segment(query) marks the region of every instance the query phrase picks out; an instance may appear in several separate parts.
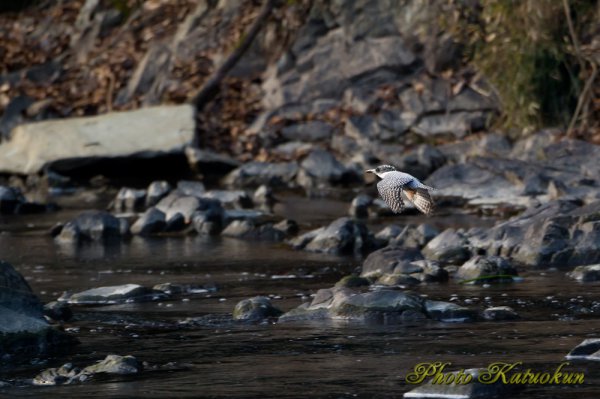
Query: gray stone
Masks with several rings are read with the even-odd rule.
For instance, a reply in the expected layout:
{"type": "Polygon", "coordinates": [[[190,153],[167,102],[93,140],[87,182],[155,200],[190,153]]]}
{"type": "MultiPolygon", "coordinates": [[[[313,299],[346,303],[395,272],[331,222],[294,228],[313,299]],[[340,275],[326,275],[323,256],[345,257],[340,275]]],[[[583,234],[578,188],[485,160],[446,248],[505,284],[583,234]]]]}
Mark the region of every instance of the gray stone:
{"type": "Polygon", "coordinates": [[[426,300],[425,303],[425,310],[428,317],[437,320],[447,322],[463,322],[476,320],[476,312],[472,310],[450,302],[426,300]]]}
{"type": "Polygon", "coordinates": [[[137,211],[143,208],[145,204],[146,200],[146,190],[139,190],[131,188],[123,187],[118,192],[114,201],[114,208],[117,212],[132,211],[137,211]]]}
{"type": "Polygon", "coordinates": [[[19,189],[13,187],[9,187],[0,185],[0,214],[14,214],[20,205],[26,202],[24,197],[21,193],[19,189]]]}
{"type": "Polygon", "coordinates": [[[97,241],[120,238],[123,236],[121,224],[118,218],[106,212],[100,211],[86,211],[64,225],[59,235],[55,239],[59,242],[67,243],[71,242],[90,241],[97,241]]]}
{"type": "Polygon", "coordinates": [[[196,211],[192,216],[192,223],[196,231],[201,234],[212,235],[217,235],[221,233],[223,227],[224,221],[224,213],[222,208],[210,208],[203,211],[196,211]]]}
{"type": "Polygon", "coordinates": [[[304,243],[303,249],[313,252],[322,252],[340,255],[347,254],[355,254],[368,251],[374,247],[374,239],[366,227],[361,223],[353,221],[348,218],[339,218],[323,229],[317,229],[308,242],[304,243]]]}
{"type": "Polygon", "coordinates": [[[301,167],[297,179],[299,185],[307,189],[317,188],[334,184],[346,184],[360,180],[353,170],[347,168],[335,159],[333,155],[327,151],[320,149],[315,149],[301,163],[301,167]]]}
{"type": "Polygon", "coordinates": [[[0,144],[0,172],[28,175],[41,172],[46,166],[52,167],[55,162],[62,162],[62,169],[67,167],[64,161],[68,161],[70,170],[102,159],[120,157],[142,158],[146,159],[171,153],[183,153],[184,146],[192,140],[195,126],[192,105],[179,105],[177,106],[163,106],[139,109],[132,111],[110,113],[98,116],[61,119],[20,125],[13,129],[10,140],[0,144]]]}
{"type": "Polygon", "coordinates": [[[151,207],[143,214],[138,218],[131,228],[131,233],[135,235],[149,235],[159,233],[165,230],[166,223],[165,214],[161,211],[153,207],[151,207]]]}
{"type": "Polygon", "coordinates": [[[55,301],[53,301],[44,305],[44,316],[52,321],[56,321],[61,322],[68,321],[72,318],[73,314],[72,310],[67,303],[55,301]]]}
{"type": "Polygon", "coordinates": [[[516,268],[505,258],[497,256],[478,256],[474,257],[460,267],[455,276],[456,279],[473,284],[497,283],[512,282],[514,276],[518,275],[516,268]]]}
{"type": "Polygon", "coordinates": [[[594,264],[596,265],[578,266],[572,271],[566,274],[569,277],[582,282],[591,282],[600,280],[600,264],[594,264]]]}
{"type": "Polygon", "coordinates": [[[428,224],[421,224],[417,226],[411,225],[405,226],[397,235],[389,240],[389,245],[417,248],[421,249],[422,248],[433,239],[441,233],[434,227],[428,224]]]}
{"type": "Polygon", "coordinates": [[[373,198],[368,195],[364,194],[360,194],[353,199],[350,206],[349,213],[350,216],[358,218],[367,218],[369,215],[369,206],[373,203],[373,198]]]}
{"type": "Polygon", "coordinates": [[[182,180],[177,183],[177,189],[178,193],[182,196],[189,196],[198,198],[204,196],[206,191],[205,187],[203,183],[198,181],[190,181],[182,180]]]}
{"type": "Polygon", "coordinates": [[[353,275],[349,275],[344,277],[335,284],[335,287],[345,287],[350,288],[365,287],[370,285],[370,281],[365,278],[353,275]]]}
{"type": "Polygon", "coordinates": [[[281,131],[281,134],[283,138],[289,141],[301,141],[305,142],[328,141],[331,137],[333,133],[333,126],[325,122],[319,121],[308,121],[310,122],[300,123],[284,127],[281,131]]]}
{"type": "Polygon", "coordinates": [[[146,206],[148,207],[156,205],[159,201],[170,193],[172,189],[171,185],[165,181],[154,181],[149,185],[147,189],[146,202],[146,206]]]}
{"type": "Polygon", "coordinates": [[[256,189],[252,197],[254,205],[262,209],[270,211],[275,204],[276,200],[273,194],[272,188],[266,185],[262,185],[256,189]]]}
{"type": "Polygon", "coordinates": [[[286,187],[295,186],[294,182],[298,171],[298,166],[295,162],[283,163],[249,162],[230,172],[223,180],[224,184],[233,188],[246,188],[257,187],[261,185],[265,185],[273,187],[286,187]]]}
{"type": "Polygon", "coordinates": [[[35,357],[57,348],[64,347],[74,344],[76,340],[52,328],[45,319],[43,306],[22,275],[15,270],[8,262],[0,261],[0,321],[0,358],[7,360],[15,356],[22,360],[30,356],[35,357]]]}
{"type": "Polygon", "coordinates": [[[270,223],[259,226],[255,226],[251,221],[245,220],[233,220],[221,233],[222,236],[239,238],[244,239],[266,240],[271,241],[283,241],[285,238],[285,233],[282,231],[275,228],[270,223]]]}
{"type": "Polygon", "coordinates": [[[243,300],[237,303],[233,311],[233,320],[256,322],[271,318],[276,318],[282,314],[282,311],[273,306],[269,298],[259,296],[243,300]]]}
{"type": "Polygon", "coordinates": [[[389,274],[409,274],[423,271],[421,267],[415,266],[412,262],[423,259],[421,252],[417,249],[392,246],[388,246],[371,253],[365,260],[362,267],[361,277],[375,278],[389,274]]]}
{"type": "Polygon", "coordinates": [[[515,320],[519,318],[518,314],[511,307],[507,306],[499,306],[495,307],[486,308],[483,312],[483,317],[487,320],[500,321],[515,320]]]}
{"type": "Polygon", "coordinates": [[[155,300],[162,298],[162,294],[153,291],[140,285],[134,284],[123,284],[125,285],[100,287],[91,289],[76,293],[68,294],[64,294],[59,300],[70,304],[91,305],[105,305],[121,303],[155,300]]]}
{"type": "Polygon", "coordinates": [[[590,338],[584,340],[578,345],[574,348],[566,355],[566,359],[570,360],[579,359],[587,359],[590,357],[596,357],[600,349],[600,338],[590,338]]]}
{"type": "Polygon", "coordinates": [[[197,173],[204,175],[223,175],[240,166],[240,162],[226,155],[216,153],[206,149],[199,149],[188,145],[185,149],[185,154],[189,163],[191,168],[197,173]]]}
{"type": "MultiPolygon", "coordinates": [[[[164,228],[164,232],[168,233],[179,232],[183,231],[188,227],[189,223],[186,223],[185,217],[180,213],[175,213],[170,219],[166,221],[166,224],[164,228]]],[[[192,217],[193,219],[193,214],[192,217]]]]}
{"type": "Polygon", "coordinates": [[[220,200],[205,198],[200,198],[193,196],[182,196],[177,192],[173,192],[162,199],[156,206],[157,209],[165,213],[166,220],[171,219],[177,213],[183,215],[186,223],[190,223],[192,215],[197,211],[201,211],[209,209],[216,209],[221,208],[220,200]]]}
{"type": "Polygon", "coordinates": [[[469,247],[469,242],[464,233],[453,229],[447,229],[426,244],[422,251],[424,256],[428,259],[435,260],[445,264],[459,264],[464,262],[470,258],[471,254],[469,247]]]}
{"type": "Polygon", "coordinates": [[[406,226],[395,225],[397,224],[390,224],[392,225],[388,225],[377,233],[375,236],[375,238],[383,241],[387,243],[392,239],[396,237],[404,231],[405,227],[406,226]]]}
{"type": "Polygon", "coordinates": [[[210,190],[201,195],[203,198],[207,198],[219,200],[224,207],[237,208],[252,208],[254,205],[252,198],[243,190],[210,190]]]}
{"type": "Polygon", "coordinates": [[[446,158],[439,150],[434,147],[425,144],[417,147],[409,152],[398,157],[387,157],[397,168],[418,178],[424,180],[433,172],[445,164],[446,158]]]}

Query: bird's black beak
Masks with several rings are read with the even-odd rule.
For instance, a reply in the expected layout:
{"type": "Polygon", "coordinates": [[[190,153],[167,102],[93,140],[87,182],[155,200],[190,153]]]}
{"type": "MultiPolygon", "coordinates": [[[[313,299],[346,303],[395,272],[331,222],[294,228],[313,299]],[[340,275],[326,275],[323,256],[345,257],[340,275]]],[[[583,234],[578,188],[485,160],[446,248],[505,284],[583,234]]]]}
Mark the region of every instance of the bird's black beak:
{"type": "Polygon", "coordinates": [[[375,169],[369,169],[364,172],[366,173],[373,173],[373,174],[375,173],[375,169]]]}

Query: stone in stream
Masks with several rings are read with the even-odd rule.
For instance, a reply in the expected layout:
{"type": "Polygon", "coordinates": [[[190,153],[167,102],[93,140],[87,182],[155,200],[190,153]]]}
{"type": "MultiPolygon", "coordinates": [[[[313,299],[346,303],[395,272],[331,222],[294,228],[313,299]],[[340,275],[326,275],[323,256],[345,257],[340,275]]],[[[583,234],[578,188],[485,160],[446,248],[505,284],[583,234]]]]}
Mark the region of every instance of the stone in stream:
{"type": "Polygon", "coordinates": [[[202,198],[208,198],[215,199],[219,200],[224,207],[229,208],[240,209],[253,208],[254,204],[252,199],[245,191],[241,190],[211,190],[202,194],[202,198]]]}
{"type": "Polygon", "coordinates": [[[467,282],[473,284],[497,283],[514,282],[513,276],[516,277],[518,273],[515,267],[505,258],[497,256],[478,256],[471,259],[460,267],[454,277],[462,282],[467,282]]]}
{"type": "Polygon", "coordinates": [[[285,232],[276,228],[270,223],[268,223],[257,226],[252,222],[247,220],[234,220],[222,231],[221,235],[227,237],[233,237],[243,239],[261,240],[278,242],[284,240],[286,236],[285,232]]]}
{"type": "Polygon", "coordinates": [[[523,388],[519,385],[511,384],[507,384],[500,380],[490,383],[494,375],[489,372],[485,369],[469,369],[451,372],[445,369],[446,365],[443,362],[436,365],[432,364],[431,367],[436,367],[435,371],[439,372],[439,378],[443,378],[443,381],[435,380],[435,376],[430,377],[426,377],[421,373],[409,373],[406,377],[408,382],[412,384],[423,384],[404,394],[403,398],[437,398],[470,399],[503,398],[510,397],[515,392],[523,388]],[[484,382],[479,382],[480,377],[484,382]]]}
{"type": "Polygon", "coordinates": [[[360,194],[353,199],[351,203],[350,208],[348,212],[350,216],[358,218],[367,218],[369,215],[369,206],[373,203],[373,199],[371,196],[364,194],[360,194]]]}
{"type": "Polygon", "coordinates": [[[220,234],[223,228],[225,218],[223,209],[219,207],[215,207],[202,211],[196,211],[192,216],[192,224],[194,228],[199,234],[214,235],[220,234]]]}
{"type": "Polygon", "coordinates": [[[203,198],[183,194],[176,190],[172,192],[157,203],[156,208],[166,214],[164,219],[168,220],[172,218],[175,214],[179,213],[184,216],[186,224],[191,222],[192,216],[196,211],[205,211],[209,209],[221,208],[221,202],[215,199],[203,198]]]}
{"type": "Polygon", "coordinates": [[[501,321],[514,320],[518,319],[519,315],[512,308],[508,306],[499,306],[495,307],[491,307],[487,308],[483,311],[483,318],[487,320],[501,321]]]}
{"type": "Polygon", "coordinates": [[[348,275],[339,280],[335,285],[335,287],[343,287],[352,288],[361,287],[365,287],[370,285],[370,281],[365,278],[353,275],[348,275]]]}
{"type": "Polygon", "coordinates": [[[396,323],[411,322],[428,319],[444,321],[469,321],[475,319],[476,313],[471,310],[452,303],[427,300],[414,293],[385,289],[360,293],[346,287],[336,287],[328,289],[321,289],[315,295],[312,302],[303,304],[279,317],[279,322],[302,320],[311,320],[334,319],[353,320],[371,322],[396,323]]]}
{"type": "Polygon", "coordinates": [[[119,219],[107,212],[101,211],[86,211],[64,225],[61,231],[55,238],[58,242],[65,243],[75,243],[83,241],[97,241],[122,238],[124,234],[123,225],[119,219]]]}
{"type": "Polygon", "coordinates": [[[45,319],[43,306],[26,281],[8,262],[0,261],[0,358],[7,360],[14,356],[20,359],[37,356],[59,348],[65,348],[76,343],[76,339],[51,327],[45,319]]]}
{"type": "Polygon", "coordinates": [[[243,300],[237,303],[233,311],[233,319],[235,320],[255,322],[280,316],[283,312],[279,309],[273,306],[270,299],[266,297],[259,296],[243,300]]]}
{"type": "Polygon", "coordinates": [[[567,273],[567,276],[581,282],[591,282],[600,280],[600,264],[594,264],[596,265],[578,266],[572,271],[567,273]]]}
{"type": "Polygon", "coordinates": [[[396,246],[388,246],[375,251],[368,256],[363,263],[361,277],[373,278],[377,278],[383,275],[394,274],[404,274],[419,273],[423,271],[422,267],[412,264],[415,261],[424,259],[421,253],[418,249],[410,248],[404,248],[396,246]]]}
{"type": "Polygon", "coordinates": [[[155,206],[159,201],[170,193],[172,189],[171,185],[166,181],[153,181],[148,187],[146,191],[147,192],[146,197],[146,207],[155,206]]]}
{"type": "Polygon", "coordinates": [[[146,190],[139,190],[131,188],[124,187],[119,190],[116,196],[114,202],[114,208],[116,212],[122,212],[129,211],[129,212],[142,210],[145,205],[146,201],[146,190]]]}
{"type": "Polygon", "coordinates": [[[469,248],[469,242],[464,232],[460,230],[455,230],[450,228],[445,230],[427,243],[423,249],[423,255],[428,259],[435,260],[445,264],[460,264],[468,260],[471,256],[471,252],[469,248]]]}
{"type": "Polygon", "coordinates": [[[253,194],[253,203],[259,208],[264,210],[271,211],[271,210],[277,201],[273,195],[273,191],[271,187],[263,184],[257,188],[253,194]]]}
{"type": "Polygon", "coordinates": [[[137,284],[126,284],[117,286],[108,286],[95,288],[76,293],[65,293],[59,299],[59,301],[66,302],[70,304],[91,305],[105,305],[123,303],[147,301],[156,300],[164,298],[164,294],[150,289],[137,284]]]}
{"type": "Polygon", "coordinates": [[[566,355],[566,359],[571,360],[577,359],[596,360],[600,360],[600,338],[590,338],[584,340],[578,345],[574,348],[566,355]]]}
{"type": "Polygon", "coordinates": [[[201,197],[205,194],[206,190],[203,182],[195,181],[182,180],[177,183],[176,191],[182,196],[201,197]]]}
{"type": "Polygon", "coordinates": [[[234,188],[250,188],[265,185],[272,187],[284,187],[289,188],[295,186],[295,181],[298,170],[298,166],[295,162],[281,163],[276,163],[258,162],[257,161],[245,163],[228,174],[222,181],[226,186],[234,188]]]}
{"type": "Polygon", "coordinates": [[[143,369],[142,363],[134,357],[129,355],[123,356],[111,354],[106,356],[106,358],[82,369],[74,366],[72,363],[68,363],[58,368],[52,368],[44,370],[33,379],[33,385],[65,385],[84,382],[99,374],[122,375],[127,375],[140,373],[143,369]]]}
{"type": "Polygon", "coordinates": [[[52,301],[44,305],[44,315],[52,321],[59,322],[69,321],[72,317],[73,313],[71,309],[67,303],[63,302],[56,301],[52,301]]]}
{"type": "Polygon", "coordinates": [[[346,217],[342,217],[332,222],[329,226],[317,229],[303,235],[291,241],[291,243],[295,249],[302,249],[313,252],[321,252],[339,255],[350,254],[355,254],[368,251],[376,247],[376,243],[374,237],[363,224],[346,217]]]}
{"type": "Polygon", "coordinates": [[[19,205],[26,202],[25,198],[17,188],[5,186],[0,185],[0,214],[13,214],[17,209],[19,205]]]}
{"type": "Polygon", "coordinates": [[[154,207],[151,207],[144,212],[131,227],[131,232],[132,234],[145,236],[154,234],[159,233],[165,230],[166,222],[165,218],[165,214],[161,211],[154,207]]]}
{"type": "Polygon", "coordinates": [[[183,215],[180,213],[175,213],[170,219],[166,221],[166,224],[164,228],[164,233],[169,233],[180,232],[186,229],[188,226],[183,215]]]}

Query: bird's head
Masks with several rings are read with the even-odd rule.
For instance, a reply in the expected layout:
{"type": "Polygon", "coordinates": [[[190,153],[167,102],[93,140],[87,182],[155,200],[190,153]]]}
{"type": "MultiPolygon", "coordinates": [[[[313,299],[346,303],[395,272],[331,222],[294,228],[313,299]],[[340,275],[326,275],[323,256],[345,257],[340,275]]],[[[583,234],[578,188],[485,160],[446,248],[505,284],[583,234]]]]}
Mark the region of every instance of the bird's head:
{"type": "Polygon", "coordinates": [[[386,173],[394,171],[398,171],[397,170],[394,166],[388,165],[381,165],[373,169],[366,170],[365,172],[368,173],[372,173],[381,178],[383,178],[386,173]]]}

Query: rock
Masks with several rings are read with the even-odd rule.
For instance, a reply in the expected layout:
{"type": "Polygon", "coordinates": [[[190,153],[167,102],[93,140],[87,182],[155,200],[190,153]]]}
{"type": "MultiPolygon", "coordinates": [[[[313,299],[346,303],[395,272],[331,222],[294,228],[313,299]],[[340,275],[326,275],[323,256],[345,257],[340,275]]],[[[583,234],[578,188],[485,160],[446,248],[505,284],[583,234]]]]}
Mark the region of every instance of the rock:
{"type": "Polygon", "coordinates": [[[487,320],[500,321],[515,320],[519,318],[518,314],[509,306],[499,306],[495,307],[486,308],[483,312],[483,317],[487,320]]]}
{"type": "Polygon", "coordinates": [[[221,209],[221,205],[219,201],[215,199],[201,198],[194,196],[183,195],[177,192],[173,192],[161,200],[156,206],[156,208],[164,213],[166,220],[170,220],[177,213],[181,214],[184,218],[186,224],[191,222],[192,215],[197,211],[205,211],[211,209],[221,209]]]}
{"type": "Polygon", "coordinates": [[[273,306],[269,298],[258,296],[252,298],[243,300],[237,303],[233,311],[233,319],[236,320],[256,322],[272,318],[276,318],[282,314],[282,311],[273,306]]]}
{"type": "Polygon", "coordinates": [[[213,285],[199,286],[195,284],[183,284],[173,283],[167,282],[169,283],[163,283],[157,284],[151,288],[154,290],[162,292],[170,296],[172,295],[195,294],[205,293],[210,292],[214,292],[218,289],[213,285]]]}
{"type": "Polygon", "coordinates": [[[164,232],[167,233],[180,232],[188,227],[184,216],[180,213],[175,213],[169,220],[168,219],[164,228],[164,232]]]}
{"type": "Polygon", "coordinates": [[[425,310],[427,315],[432,319],[445,322],[463,322],[476,320],[476,312],[472,310],[450,302],[437,301],[427,300],[425,303],[425,310]]]}
{"type": "Polygon", "coordinates": [[[195,197],[199,198],[204,196],[206,191],[205,187],[203,183],[198,181],[190,181],[182,180],[177,183],[177,191],[181,197],[189,196],[190,197],[195,197]]]}
{"type": "Polygon", "coordinates": [[[433,172],[445,164],[446,158],[437,148],[424,144],[419,146],[407,153],[400,156],[390,157],[385,157],[399,169],[422,180],[424,180],[430,176],[433,172]]]}
{"type": "Polygon", "coordinates": [[[495,398],[512,397],[517,390],[521,389],[519,385],[505,383],[500,379],[492,383],[486,382],[485,375],[493,376],[487,369],[469,369],[451,372],[444,368],[451,363],[441,363],[434,369],[430,369],[432,376],[437,375],[441,376],[436,380],[436,376],[431,378],[415,373],[406,375],[412,385],[423,382],[427,382],[411,390],[403,395],[404,398],[449,398],[476,399],[495,398]],[[481,377],[484,382],[478,382],[481,377]]]}
{"type": "Polygon", "coordinates": [[[411,286],[420,284],[420,281],[414,277],[408,274],[384,274],[377,279],[376,284],[388,286],[411,286]]]}
{"type": "Polygon", "coordinates": [[[281,231],[287,236],[292,236],[296,235],[299,231],[299,227],[296,221],[288,219],[285,219],[273,225],[274,228],[281,231]]]}
{"type": "Polygon", "coordinates": [[[409,274],[422,272],[422,268],[414,265],[412,262],[423,259],[421,252],[417,249],[388,246],[371,253],[365,260],[362,267],[361,277],[376,278],[389,274],[409,274]]]}
{"type": "Polygon", "coordinates": [[[131,233],[135,235],[142,235],[142,236],[155,234],[164,231],[166,225],[165,214],[159,210],[153,207],[151,207],[143,214],[137,220],[131,227],[131,233]]]}
{"type": "Polygon", "coordinates": [[[65,243],[85,241],[97,241],[122,238],[122,226],[120,220],[107,212],[99,211],[86,211],[64,225],[59,235],[54,238],[59,242],[65,243]]]}
{"type": "Polygon", "coordinates": [[[230,172],[223,180],[224,184],[230,187],[241,188],[246,188],[257,187],[261,185],[266,185],[272,187],[291,187],[295,185],[294,183],[298,169],[297,164],[293,162],[283,163],[249,162],[230,172]]]}
{"type": "Polygon", "coordinates": [[[531,207],[521,214],[486,230],[475,230],[469,233],[468,239],[471,247],[479,253],[493,254],[511,258],[515,261],[529,266],[560,267],[600,263],[600,200],[581,207],[581,201],[562,199],[531,207]]]}
{"type": "Polygon", "coordinates": [[[478,255],[462,265],[458,270],[455,277],[462,282],[467,282],[473,284],[496,283],[513,282],[513,277],[518,275],[516,268],[506,259],[498,256],[480,256],[478,255]]]}
{"type": "Polygon", "coordinates": [[[411,225],[405,226],[399,234],[389,240],[389,245],[402,246],[400,247],[422,248],[430,241],[434,238],[439,235],[439,230],[428,224],[421,224],[417,226],[411,225]]]}
{"type": "Polygon", "coordinates": [[[214,207],[203,211],[196,211],[192,216],[192,223],[196,231],[201,234],[212,235],[216,235],[220,234],[223,228],[225,218],[223,209],[219,207],[214,207]]]}
{"type": "Polygon", "coordinates": [[[206,149],[199,149],[188,145],[185,150],[185,154],[192,170],[199,174],[206,175],[216,175],[221,176],[240,166],[240,162],[226,155],[216,153],[206,149]]]}
{"type": "Polygon", "coordinates": [[[10,140],[0,145],[0,172],[27,175],[41,172],[46,166],[61,173],[107,159],[122,157],[145,159],[176,153],[183,155],[183,147],[192,140],[195,127],[192,106],[187,105],[152,107],[123,112],[115,112],[97,116],[61,119],[20,125],[13,129],[10,140]]]}
{"type": "Polygon", "coordinates": [[[51,320],[57,322],[61,322],[68,321],[72,318],[73,314],[71,309],[68,304],[63,302],[53,301],[44,305],[44,315],[51,320]]]}
{"type": "Polygon", "coordinates": [[[93,365],[86,367],[82,370],[82,374],[93,375],[103,373],[121,375],[136,374],[142,371],[143,368],[141,363],[134,357],[129,355],[125,356],[116,355],[112,354],[113,355],[107,355],[106,358],[93,365]]]}
{"type": "Polygon", "coordinates": [[[61,347],[68,347],[76,343],[75,339],[59,331],[52,328],[44,318],[44,311],[43,306],[26,281],[9,263],[0,260],[0,321],[0,357],[6,361],[14,356],[21,360],[30,356],[35,357],[61,347]]]}
{"type": "Polygon", "coordinates": [[[134,284],[123,284],[125,285],[100,287],[91,289],[77,293],[69,294],[63,294],[59,300],[70,304],[91,305],[105,305],[121,303],[136,302],[154,300],[162,298],[161,294],[153,291],[140,285],[134,284]]]}
{"type": "Polygon", "coordinates": [[[423,250],[423,255],[428,259],[435,260],[445,264],[457,264],[462,263],[469,259],[471,255],[471,252],[469,248],[469,242],[464,233],[461,230],[447,229],[426,244],[423,250]]]}
{"type": "Polygon", "coordinates": [[[65,385],[84,382],[98,374],[106,374],[123,375],[136,374],[142,371],[143,368],[142,363],[132,356],[122,356],[113,354],[105,356],[107,357],[93,365],[88,366],[83,369],[76,367],[71,363],[65,364],[59,368],[53,368],[47,369],[36,376],[33,380],[33,385],[65,385]]]}
{"type": "Polygon", "coordinates": [[[360,180],[353,170],[347,168],[338,161],[327,151],[320,149],[314,149],[301,163],[297,179],[299,185],[306,189],[319,188],[326,186],[338,184],[346,184],[360,180]]]}
{"type": "Polygon", "coordinates": [[[20,205],[26,202],[25,198],[21,193],[19,189],[0,185],[0,214],[11,214],[15,213],[20,205]]]}
{"type": "Polygon", "coordinates": [[[208,191],[202,195],[203,198],[207,198],[219,200],[221,204],[225,207],[236,208],[238,209],[253,208],[254,204],[252,199],[245,191],[239,190],[212,190],[208,191]]]}
{"type": "Polygon", "coordinates": [[[578,266],[572,271],[566,274],[567,276],[581,282],[591,282],[600,280],[600,264],[593,265],[583,266],[578,266]]]}
{"type": "Polygon", "coordinates": [[[275,204],[276,200],[273,195],[272,188],[266,185],[262,185],[257,188],[253,195],[253,203],[258,207],[265,210],[270,211],[275,204]]]}
{"type": "Polygon", "coordinates": [[[315,230],[312,235],[304,235],[302,239],[294,241],[294,245],[296,249],[304,249],[308,251],[329,253],[338,255],[359,253],[368,251],[375,246],[374,239],[371,234],[363,224],[344,217],[333,221],[330,225],[325,228],[315,230]]]}
{"type": "Polygon", "coordinates": [[[373,203],[373,198],[365,194],[360,194],[353,199],[349,211],[349,215],[353,217],[360,218],[367,218],[369,215],[369,206],[373,203]]]}
{"type": "Polygon", "coordinates": [[[146,202],[146,207],[155,206],[159,201],[170,193],[172,189],[171,185],[166,181],[154,181],[149,185],[147,189],[146,202]]]}
{"type": "Polygon", "coordinates": [[[256,226],[251,222],[247,220],[233,220],[221,233],[222,236],[239,238],[244,239],[249,239],[273,241],[283,241],[285,238],[285,233],[282,231],[275,228],[270,223],[256,226]]]}
{"type": "Polygon", "coordinates": [[[404,226],[400,226],[395,224],[390,224],[392,225],[388,225],[377,233],[375,236],[375,238],[387,243],[392,239],[399,235],[403,230],[404,232],[404,226]]]}
{"type": "Polygon", "coordinates": [[[146,190],[138,190],[130,188],[123,187],[118,192],[114,201],[114,208],[117,212],[132,211],[137,211],[143,208],[145,204],[146,200],[146,190]]]}
{"type": "Polygon", "coordinates": [[[411,273],[411,276],[417,279],[422,282],[428,283],[433,282],[447,282],[449,277],[448,273],[438,262],[429,260],[418,260],[412,262],[412,265],[420,268],[422,270],[411,273]]]}
{"type": "Polygon", "coordinates": [[[353,275],[349,275],[344,277],[335,284],[335,287],[341,287],[352,288],[369,286],[370,285],[370,281],[366,278],[360,277],[353,275]]]}
{"type": "Polygon", "coordinates": [[[600,356],[600,338],[590,338],[584,340],[566,355],[566,359],[570,360],[579,359],[586,359],[597,360],[600,356]]]}
{"type": "Polygon", "coordinates": [[[333,133],[333,126],[325,122],[319,121],[309,121],[304,123],[300,123],[284,127],[281,131],[281,134],[283,138],[289,141],[301,141],[305,142],[328,141],[331,137],[333,133]]]}

